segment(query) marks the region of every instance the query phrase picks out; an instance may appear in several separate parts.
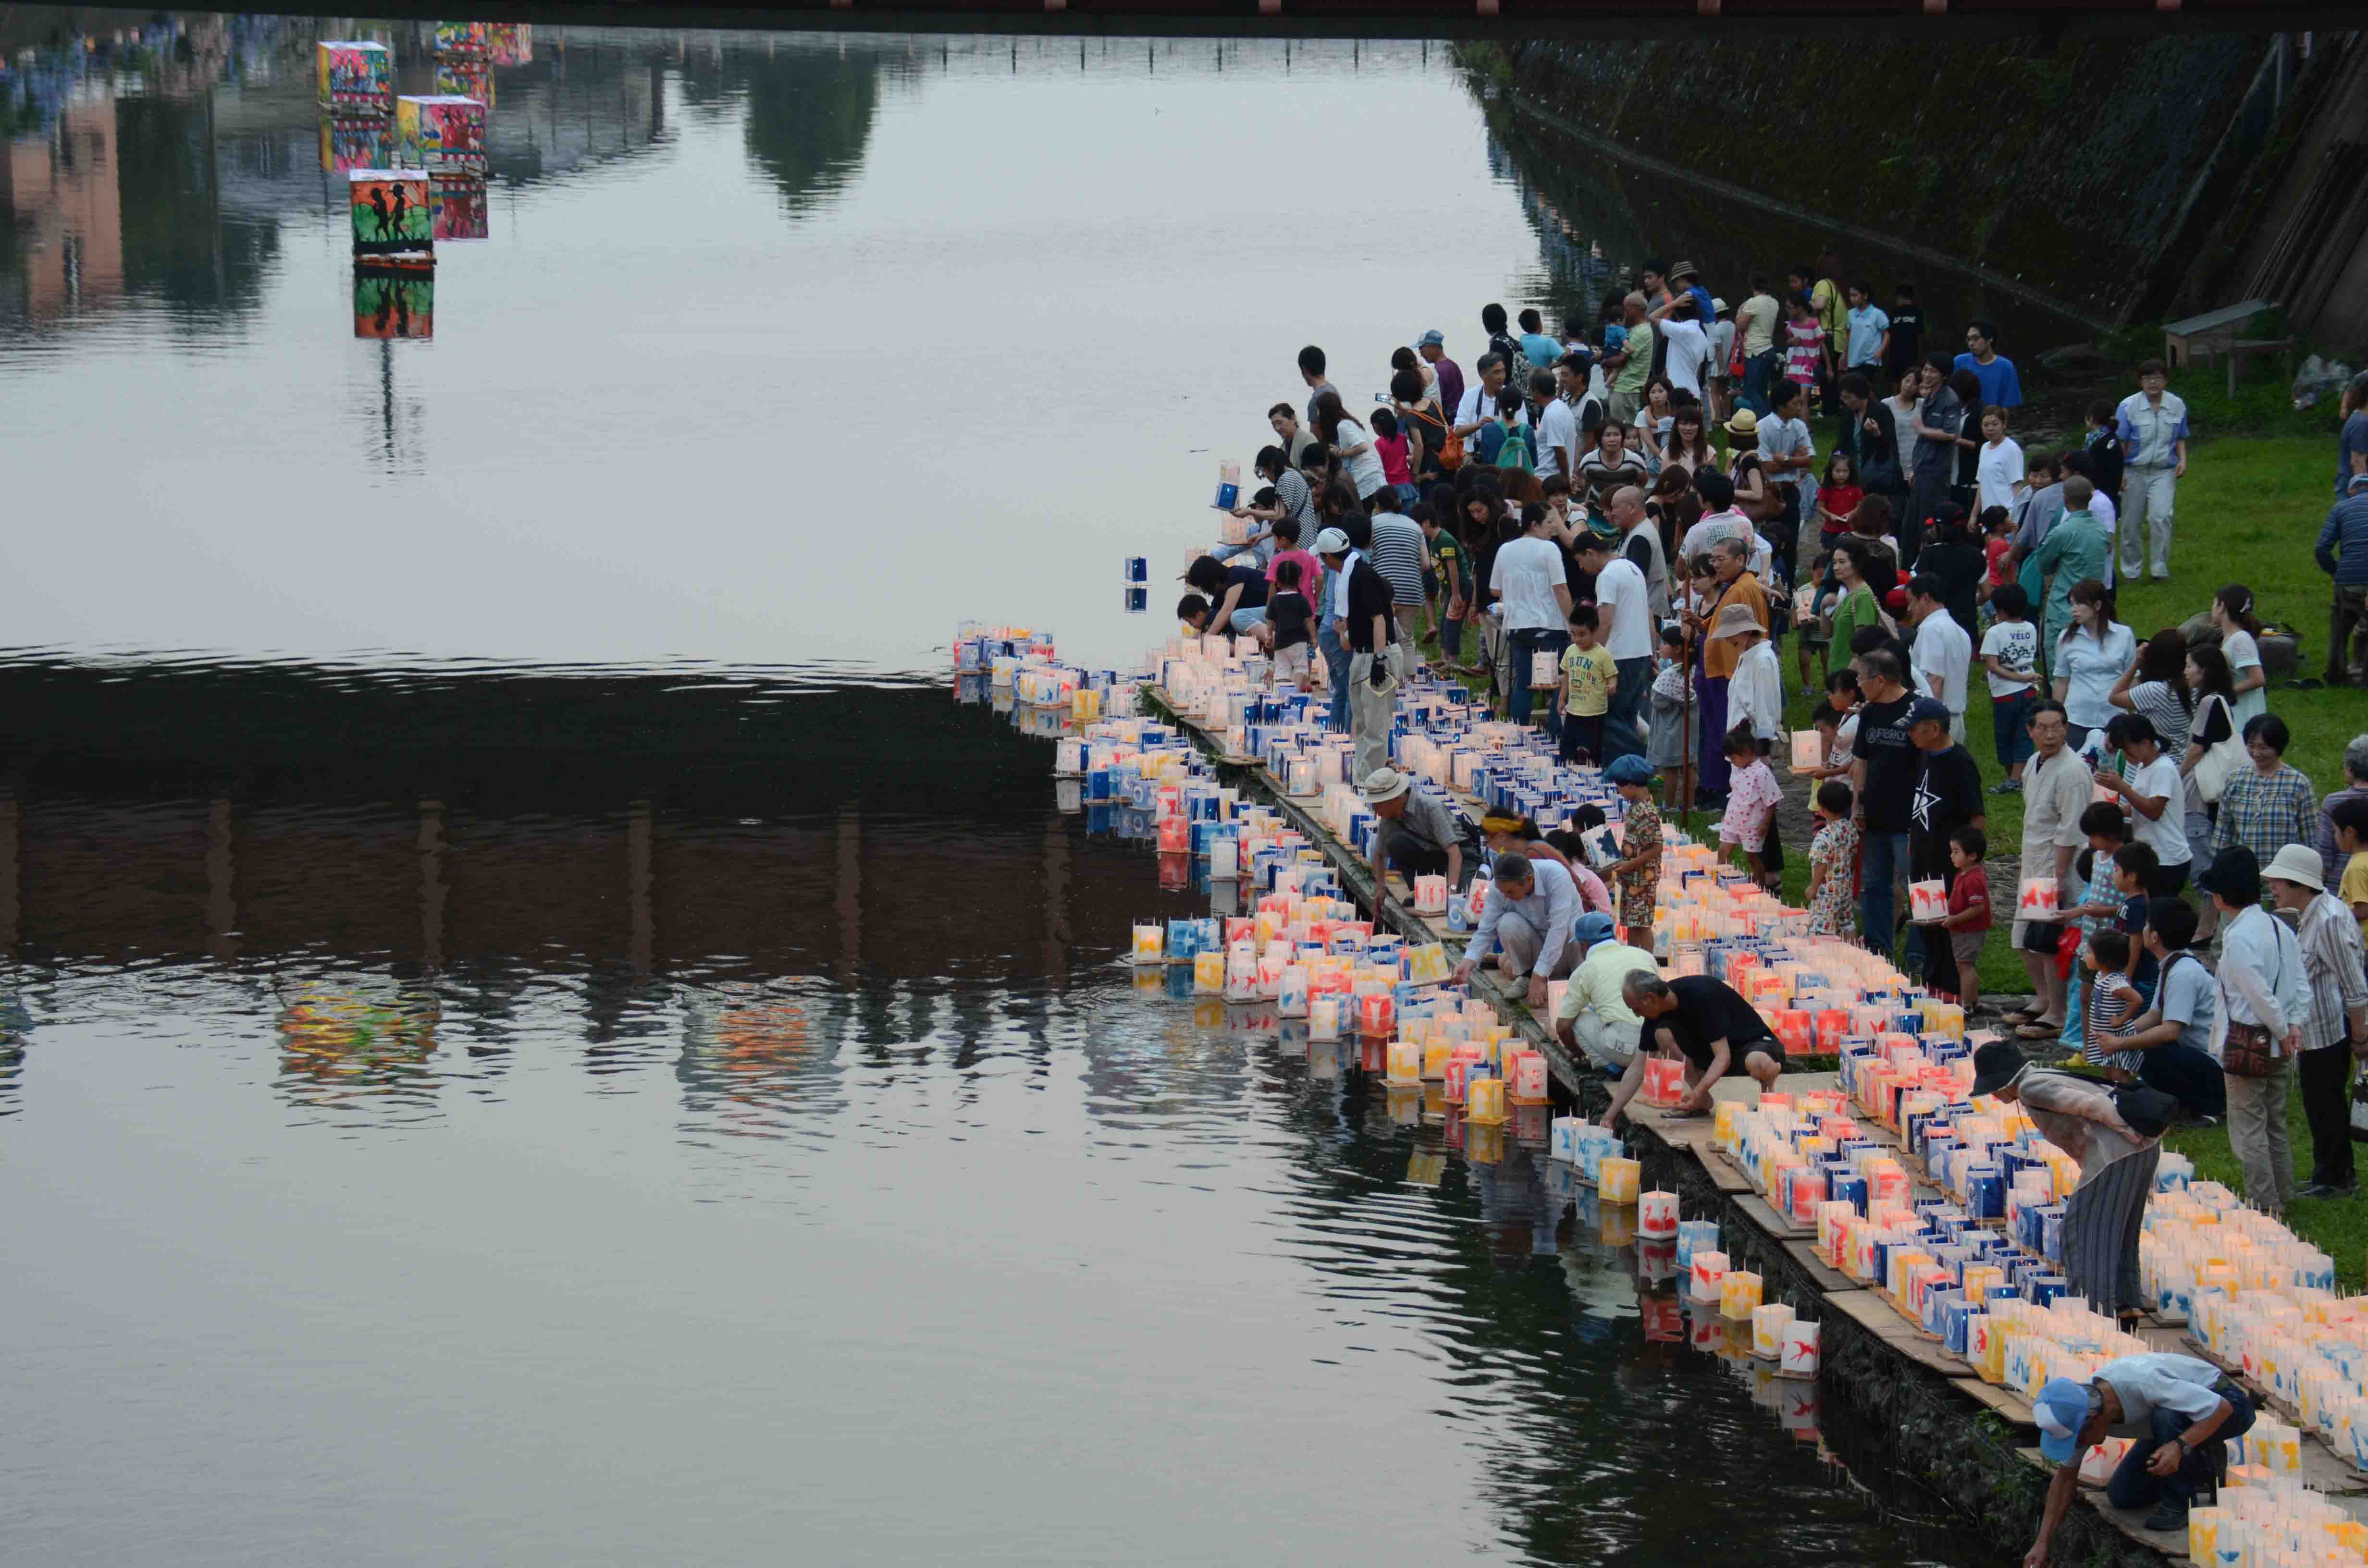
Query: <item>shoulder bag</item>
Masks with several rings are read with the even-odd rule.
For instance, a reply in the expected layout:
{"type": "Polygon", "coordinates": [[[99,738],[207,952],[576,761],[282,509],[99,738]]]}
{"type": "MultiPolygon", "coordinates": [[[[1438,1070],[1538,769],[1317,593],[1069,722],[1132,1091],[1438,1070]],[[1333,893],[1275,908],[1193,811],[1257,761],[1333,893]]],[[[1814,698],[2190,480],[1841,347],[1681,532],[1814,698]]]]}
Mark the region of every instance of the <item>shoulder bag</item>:
{"type": "MultiPolygon", "coordinates": [[[[2266,1077],[2275,1071],[2282,1060],[2279,1042],[2265,1025],[2238,1024],[2230,1018],[2223,1044],[2222,1067],[2228,1075],[2250,1078],[2266,1077]]],[[[2275,933],[2278,968],[2266,981],[2273,995],[2278,979],[2282,978],[2285,961],[2283,936],[2275,933]]],[[[2219,1005],[2225,1008],[2228,1005],[2225,984],[2219,1005]]],[[[2280,934],[2283,932],[2283,923],[2278,923],[2280,934]]]]}

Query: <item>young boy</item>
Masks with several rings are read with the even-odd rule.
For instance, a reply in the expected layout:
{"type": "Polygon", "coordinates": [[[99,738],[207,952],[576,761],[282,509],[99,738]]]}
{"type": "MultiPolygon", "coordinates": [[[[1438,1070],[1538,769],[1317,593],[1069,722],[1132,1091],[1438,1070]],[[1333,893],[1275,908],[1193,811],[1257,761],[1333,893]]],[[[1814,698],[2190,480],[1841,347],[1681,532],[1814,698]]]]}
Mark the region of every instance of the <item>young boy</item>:
{"type": "Polygon", "coordinates": [[[1313,691],[1309,627],[1313,614],[1309,601],[1302,591],[1303,574],[1297,561],[1280,559],[1274,563],[1275,589],[1268,602],[1268,621],[1273,635],[1272,686],[1279,690],[1290,682],[1301,692],[1313,691]]]}
{"type": "Polygon", "coordinates": [[[1463,547],[1452,533],[1441,527],[1433,508],[1427,503],[1421,503],[1410,514],[1420,526],[1432,558],[1438,586],[1440,626],[1439,641],[1442,656],[1449,665],[1461,665],[1463,655],[1463,632],[1473,591],[1470,564],[1463,547]]]}
{"type": "Polygon", "coordinates": [[[2113,856],[2112,882],[2121,905],[2117,918],[2118,928],[2131,938],[2132,950],[2125,974],[2140,999],[2140,1009],[2151,1005],[2158,971],[2157,962],[2143,943],[2150,909],[2147,890],[2158,873],[2158,856],[2152,846],[2139,840],[2122,846],[2113,856]]]}
{"type": "Polygon", "coordinates": [[[2007,768],[2007,778],[1992,788],[1994,793],[2016,793],[2021,790],[2024,766],[2034,749],[2028,734],[2029,715],[2038,703],[2036,669],[2040,642],[2038,628],[2030,620],[2028,597],[2018,583],[2009,582],[1995,589],[1990,603],[1998,619],[1984,634],[1978,651],[1992,701],[1995,756],[2007,768]]]}
{"type": "Polygon", "coordinates": [[[2081,1055],[2089,1064],[2106,1067],[2108,1078],[2116,1083],[2129,1083],[2143,1062],[2143,1051],[2115,1048],[2125,1024],[2142,1009],[2140,1000],[2125,976],[2134,943],[2125,932],[2110,929],[2093,933],[2083,947],[2081,958],[2089,993],[2081,1021],[2081,1055]]]}
{"type": "Polygon", "coordinates": [[[1797,614],[1796,654],[1801,685],[1804,690],[1813,689],[1817,680],[1811,668],[1813,653],[1821,665],[1830,641],[1830,623],[1823,619],[1840,597],[1839,584],[1831,576],[1832,552],[1828,551],[1819,553],[1796,595],[1799,604],[1797,614]]]}
{"type": "Polygon", "coordinates": [[[1561,660],[1562,685],[1555,697],[1560,726],[1558,758],[1565,764],[1581,760],[1591,763],[1601,756],[1603,725],[1611,693],[1617,685],[1618,668],[1609,651],[1596,642],[1600,616],[1592,603],[1573,606],[1567,617],[1572,642],[1561,660]]]}
{"type": "Polygon", "coordinates": [[[1605,779],[1613,785],[1624,802],[1621,843],[1622,858],[1602,868],[1615,881],[1623,942],[1649,953],[1654,951],[1653,921],[1662,855],[1662,817],[1653,800],[1653,768],[1644,760],[1630,753],[1615,759],[1605,771],[1605,779]]]}
{"type": "Polygon", "coordinates": [[[1781,851],[1774,848],[1774,812],[1782,800],[1782,790],[1760,749],[1759,742],[1748,724],[1738,724],[1725,737],[1724,753],[1732,769],[1730,792],[1720,826],[1721,851],[1736,847],[1755,883],[1781,893],[1781,851]]]}
{"type": "Polygon", "coordinates": [[[1986,868],[1987,836],[1981,829],[1968,825],[1954,830],[1949,838],[1952,871],[1948,896],[1949,911],[1942,924],[1951,931],[1951,945],[1958,977],[1960,1003],[1969,1017],[1978,1003],[1980,991],[1977,969],[1979,957],[1993,922],[1986,868]]]}

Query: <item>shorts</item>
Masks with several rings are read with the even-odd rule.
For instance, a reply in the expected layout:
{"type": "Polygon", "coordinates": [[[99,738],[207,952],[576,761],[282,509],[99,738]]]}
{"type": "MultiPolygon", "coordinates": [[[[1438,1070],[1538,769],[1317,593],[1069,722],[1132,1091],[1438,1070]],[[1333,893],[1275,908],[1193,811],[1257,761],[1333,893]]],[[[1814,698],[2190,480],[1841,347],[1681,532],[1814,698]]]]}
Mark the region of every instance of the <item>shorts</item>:
{"type": "Polygon", "coordinates": [[[1311,674],[1311,645],[1305,641],[1275,650],[1273,670],[1277,685],[1296,684],[1311,674]]]}
{"type": "Polygon", "coordinates": [[[1236,608],[1231,618],[1231,630],[1237,634],[1248,632],[1252,628],[1266,623],[1267,612],[1263,606],[1236,608]]]}
{"type": "Polygon", "coordinates": [[[1952,929],[1950,933],[1951,949],[1957,967],[1962,971],[1977,968],[1979,956],[1988,937],[1988,927],[1979,929],[1952,929]]]}

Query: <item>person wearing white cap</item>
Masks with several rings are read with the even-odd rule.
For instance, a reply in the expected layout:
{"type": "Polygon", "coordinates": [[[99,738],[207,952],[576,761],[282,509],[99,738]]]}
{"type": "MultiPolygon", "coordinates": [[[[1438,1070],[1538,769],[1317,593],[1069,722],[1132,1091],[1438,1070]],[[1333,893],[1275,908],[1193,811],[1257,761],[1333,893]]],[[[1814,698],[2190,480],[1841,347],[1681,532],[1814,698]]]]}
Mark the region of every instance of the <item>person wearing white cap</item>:
{"type": "Polygon", "coordinates": [[[1350,654],[1347,683],[1357,778],[1367,778],[1385,765],[1397,689],[1402,676],[1401,653],[1394,624],[1392,589],[1363,555],[1352,553],[1345,531],[1327,528],[1318,537],[1316,551],[1328,572],[1343,574],[1344,619],[1339,637],[1350,654]]]}
{"type": "Polygon", "coordinates": [[[2354,1166],[2351,1143],[2349,1081],[2352,1057],[2368,1053],[2368,979],[2363,979],[2363,950],[2358,923],[2348,908],[2326,890],[2323,865],[2316,849],[2291,842],[2280,848],[2263,875],[2278,908],[2297,914],[2297,936],[2308,996],[2302,1020],[2297,1073],[2313,1145],[2314,1167],[2311,1182],[2296,1191],[2297,1198],[2315,1199],[2350,1195],[2354,1187],[2354,1166]]]}
{"type": "Polygon", "coordinates": [[[2216,1483],[2225,1462],[2226,1440],[2250,1430],[2257,1412],[2241,1387],[2207,1361],[2174,1353],[2145,1353],[2105,1361],[2086,1385],[2060,1376],[2045,1382],[2032,1403],[2043,1458],[2055,1466],[2036,1540],[2024,1559],[2026,1568],[2046,1568],[2053,1538],[2077,1493],[2080,1460],[2107,1436],[2130,1436],[2134,1444],[2106,1484],[2106,1500],[2118,1509],[2157,1505],[2143,1522],[2146,1529],[2185,1532],[2189,1507],[2198,1483],[2216,1483]]]}
{"type": "Polygon", "coordinates": [[[1462,824],[1452,809],[1428,792],[1414,790],[1407,777],[1386,766],[1367,776],[1361,786],[1363,800],[1380,820],[1371,863],[1377,898],[1387,895],[1387,871],[1395,866],[1406,878],[1410,887],[1417,875],[1445,875],[1451,891],[1462,886],[1463,862],[1462,824]]]}

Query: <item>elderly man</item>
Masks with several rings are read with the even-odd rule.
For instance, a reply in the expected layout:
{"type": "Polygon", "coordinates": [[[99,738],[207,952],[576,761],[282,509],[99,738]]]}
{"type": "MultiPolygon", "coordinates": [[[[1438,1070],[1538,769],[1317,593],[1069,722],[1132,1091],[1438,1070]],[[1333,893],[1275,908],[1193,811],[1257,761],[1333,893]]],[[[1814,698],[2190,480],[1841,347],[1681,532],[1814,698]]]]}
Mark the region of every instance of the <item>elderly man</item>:
{"type": "Polygon", "coordinates": [[[1411,885],[1417,875],[1445,875],[1451,889],[1462,886],[1463,861],[1462,826],[1453,810],[1436,798],[1412,788],[1411,780],[1392,767],[1381,767],[1365,778],[1362,788],[1363,797],[1381,823],[1370,865],[1378,898],[1387,895],[1387,872],[1395,867],[1411,885]]]}
{"type": "Polygon", "coordinates": [[[2342,763],[2347,785],[2323,798],[2313,845],[2319,854],[2323,867],[2339,881],[2347,858],[2340,854],[2335,836],[2334,812],[2347,801],[2368,800],[2368,733],[2354,736],[2345,746],[2342,763]]]}
{"type": "Polygon", "coordinates": [[[1659,532],[1646,510],[1646,494],[1641,487],[1626,487],[1613,494],[1608,508],[1609,520],[1622,540],[1621,556],[1636,565],[1646,580],[1650,613],[1656,623],[1668,618],[1669,610],[1669,574],[1659,532]]]}
{"type": "MultiPolygon", "coordinates": [[[[1470,443],[1484,426],[1497,415],[1498,399],[1508,380],[1508,360],[1506,355],[1493,350],[1481,356],[1476,364],[1479,379],[1476,385],[1468,385],[1454,408],[1452,433],[1470,443]]],[[[1531,419],[1525,403],[1516,415],[1516,424],[1527,427],[1531,419]]]]}
{"type": "Polygon", "coordinates": [[[1574,922],[1571,937],[1582,955],[1556,1012],[1554,1028],[1558,1039],[1609,1073],[1623,1074],[1636,1052],[1642,1020],[1624,1000],[1624,984],[1631,975],[1658,973],[1651,953],[1614,940],[1615,925],[1609,915],[1590,911],[1574,922]]]}
{"type": "Polygon", "coordinates": [[[1688,1093],[1675,1113],[1691,1117],[1708,1111],[1716,1082],[1738,1065],[1765,1090],[1773,1086],[1782,1072],[1783,1049],[1756,1008],[1725,983],[1708,976],[1683,976],[1666,981],[1656,974],[1633,973],[1623,981],[1623,1000],[1641,1020],[1636,1053],[1614,1090],[1601,1125],[1610,1131],[1641,1087],[1647,1055],[1683,1055],[1688,1093]]]}
{"type": "MultiPolygon", "coordinates": [[[[2068,729],[2063,703],[2047,698],[2034,707],[2025,726],[2035,751],[2026,769],[2019,872],[2022,890],[2038,878],[2054,879],[2059,891],[2066,885],[2075,856],[2088,842],[2078,823],[2092,796],[2092,778],[2087,764],[2067,745],[2068,729]]],[[[2063,925],[2058,920],[2028,918],[2021,912],[2020,903],[2012,929],[2012,945],[2021,952],[2033,989],[2033,1005],[2010,1017],[2021,1040],[2055,1040],[2061,1035],[2066,1019],[2066,986],[2055,965],[2063,925]]]]}
{"type": "Polygon", "coordinates": [[[1572,927],[1584,906],[1575,881],[1566,868],[1554,861],[1510,854],[1498,857],[1475,934],[1451,979],[1454,985],[1465,984],[1476,966],[1496,952],[1499,975],[1511,986],[1526,981],[1526,1003],[1534,1012],[1545,1006],[1548,980],[1567,977],[1577,964],[1578,950],[1570,940],[1572,927]]]}
{"type": "Polygon", "coordinates": [[[2120,567],[2122,579],[2135,583],[2146,566],[2150,535],[2154,559],[2151,576],[2157,580],[2168,580],[2176,483],[2186,472],[2189,429],[2186,405],[2177,394],[2168,392],[2168,369],[2160,359],[2147,359],[2138,366],[2140,391],[2122,400],[2115,412],[2114,430],[2124,461],[2120,567]]]}
{"type": "MultiPolygon", "coordinates": [[[[1770,605],[1758,577],[1746,569],[1751,550],[1741,539],[1721,539],[1710,549],[1717,585],[1714,597],[1695,619],[1694,631],[1706,634],[1730,605],[1745,606],[1764,634],[1770,627],[1770,605]]],[[[1708,743],[1726,734],[1729,686],[1744,652],[1735,639],[1711,639],[1704,643],[1700,666],[1698,709],[1702,716],[1701,733],[1708,743]]],[[[1730,769],[1716,743],[1704,744],[1700,761],[1701,794],[1723,800],[1727,792],[1730,769]]]]}
{"type": "Polygon", "coordinates": [[[2055,1465],[2036,1540],[2024,1559],[2027,1568],[2046,1568],[2052,1539],[2077,1493],[2080,1462],[2106,1436],[2126,1436],[2136,1439],[2106,1486],[2107,1500],[2117,1508],[2134,1508],[2151,1502],[2157,1506],[2144,1520],[2145,1528],[2184,1532],[2195,1486],[2214,1477],[2226,1440],[2250,1430],[2257,1414],[2248,1393],[2216,1367],[2194,1358],[2159,1351],[2107,1360],[2086,1386],[2065,1377],[2049,1380],[2032,1405],[2044,1459],[2055,1465]]]}

